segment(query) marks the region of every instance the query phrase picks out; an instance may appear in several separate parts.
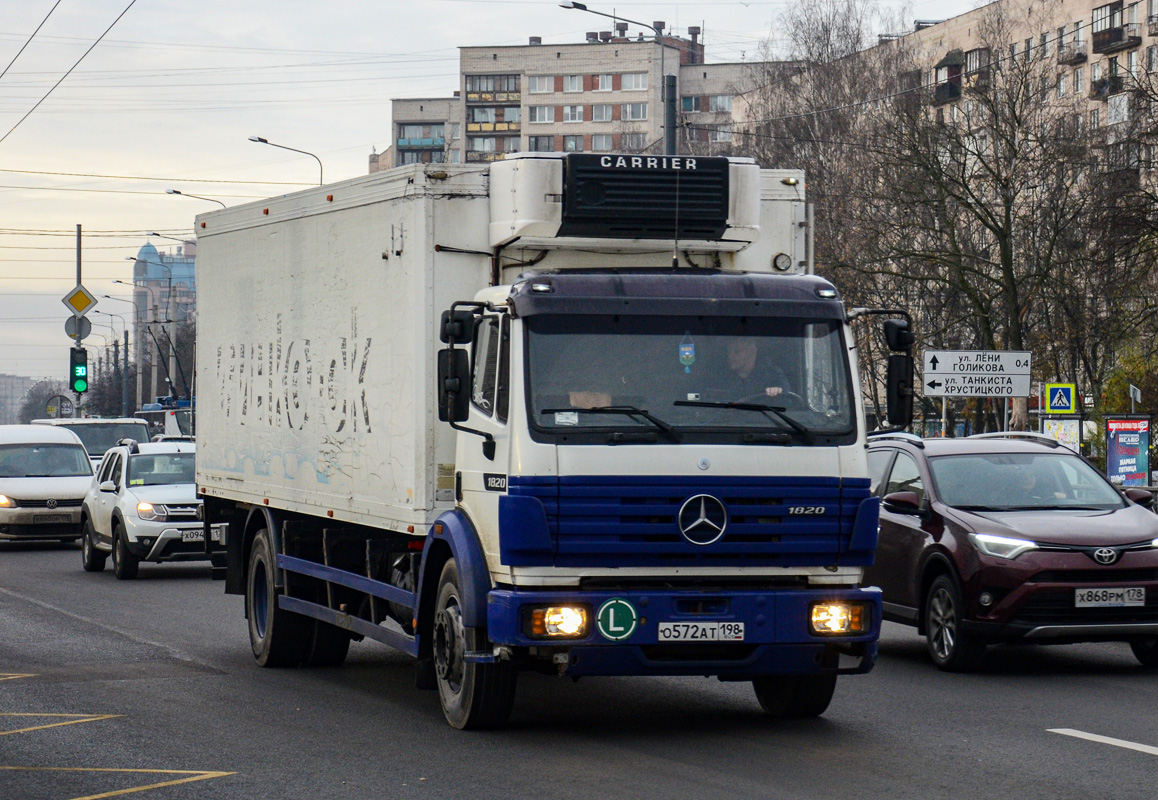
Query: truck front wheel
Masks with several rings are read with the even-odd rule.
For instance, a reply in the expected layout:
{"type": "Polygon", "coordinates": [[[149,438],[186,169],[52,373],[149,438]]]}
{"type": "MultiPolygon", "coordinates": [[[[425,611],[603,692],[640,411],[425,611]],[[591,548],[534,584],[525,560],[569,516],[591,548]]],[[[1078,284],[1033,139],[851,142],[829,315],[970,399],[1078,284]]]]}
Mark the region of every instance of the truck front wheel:
{"type": "Polygon", "coordinates": [[[433,656],[441,705],[448,723],[458,729],[481,729],[501,726],[508,720],[514,701],[517,674],[511,662],[480,663],[464,660],[467,652],[466,630],[463,624],[462,597],[455,559],[450,559],[443,568],[438,586],[433,633],[433,656]]]}
{"type": "Polygon", "coordinates": [[[836,674],[829,675],[802,675],[770,676],[753,679],[753,684],[757,698],[765,712],[771,716],[787,718],[803,718],[820,716],[827,708],[833,695],[836,683],[836,674]]]}
{"type": "Polygon", "coordinates": [[[268,531],[262,528],[255,536],[248,564],[246,590],[246,607],[251,645],[257,663],[264,667],[295,666],[301,663],[307,654],[313,620],[285,610],[278,606],[279,591],[275,587],[276,563],[268,531]]]}

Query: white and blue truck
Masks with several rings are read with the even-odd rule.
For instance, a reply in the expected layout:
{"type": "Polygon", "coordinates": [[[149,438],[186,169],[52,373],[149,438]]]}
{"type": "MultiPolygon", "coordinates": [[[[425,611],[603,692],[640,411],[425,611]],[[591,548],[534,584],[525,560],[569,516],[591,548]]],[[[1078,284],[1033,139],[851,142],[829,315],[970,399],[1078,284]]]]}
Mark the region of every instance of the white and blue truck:
{"type": "MultiPolygon", "coordinates": [[[[224,542],[206,544],[227,593],[244,594],[251,648],[260,666],[337,665],[353,641],[376,639],[415,657],[417,686],[438,691],[447,721],[457,729],[501,726],[511,711],[520,670],[572,677],[702,675],[753,683],[759,704],[773,716],[816,716],[828,707],[838,675],[868,672],[875,661],[881,616],[879,590],[861,585],[877,541],[878,500],[870,497],[864,409],[851,318],[835,286],[811,273],[802,172],[762,169],[748,158],[525,153],[488,164],[408,166],[197,217],[199,415],[197,481],[207,526],[228,525],[224,542]]],[[[908,321],[888,319],[890,422],[904,425],[912,403],[908,321]]]]}

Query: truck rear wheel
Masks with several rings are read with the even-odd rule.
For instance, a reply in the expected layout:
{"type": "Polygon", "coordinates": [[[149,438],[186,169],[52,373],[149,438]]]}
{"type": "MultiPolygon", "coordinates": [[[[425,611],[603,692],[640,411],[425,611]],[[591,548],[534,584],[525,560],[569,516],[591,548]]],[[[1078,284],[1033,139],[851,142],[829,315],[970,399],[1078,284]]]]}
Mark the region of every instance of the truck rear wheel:
{"type": "Polygon", "coordinates": [[[802,675],[770,676],[753,679],[753,684],[757,698],[765,712],[772,716],[786,718],[805,718],[820,716],[829,705],[834,692],[837,675],[802,675]]]}
{"type": "Polygon", "coordinates": [[[502,726],[509,717],[514,701],[517,674],[513,664],[507,660],[490,663],[467,662],[464,657],[467,651],[466,630],[463,624],[462,596],[456,562],[451,558],[444,567],[438,585],[433,634],[433,656],[441,705],[448,723],[458,729],[478,729],[502,726]]]}
{"type": "Polygon", "coordinates": [[[257,663],[264,667],[295,666],[301,664],[308,654],[313,620],[285,610],[277,606],[280,593],[275,586],[276,563],[268,531],[262,528],[255,536],[248,565],[246,589],[246,607],[251,645],[257,663]]]}

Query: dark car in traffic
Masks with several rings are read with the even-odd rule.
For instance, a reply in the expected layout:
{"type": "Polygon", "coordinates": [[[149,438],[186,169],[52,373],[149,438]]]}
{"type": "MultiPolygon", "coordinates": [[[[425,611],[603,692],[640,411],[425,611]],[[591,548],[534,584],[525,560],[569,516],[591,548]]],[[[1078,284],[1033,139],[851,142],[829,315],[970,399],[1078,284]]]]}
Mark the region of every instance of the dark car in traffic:
{"type": "Polygon", "coordinates": [[[1018,642],[1041,644],[1125,640],[1143,666],[1158,667],[1158,515],[1151,512],[1152,496],[1144,489],[1119,490],[1078,454],[1042,435],[986,434],[956,439],[928,439],[897,433],[870,438],[868,456],[874,491],[882,500],[876,563],[866,571],[865,584],[881,587],[885,619],[915,626],[925,636],[932,661],[942,670],[965,671],[980,667],[988,644],[1018,642]]]}

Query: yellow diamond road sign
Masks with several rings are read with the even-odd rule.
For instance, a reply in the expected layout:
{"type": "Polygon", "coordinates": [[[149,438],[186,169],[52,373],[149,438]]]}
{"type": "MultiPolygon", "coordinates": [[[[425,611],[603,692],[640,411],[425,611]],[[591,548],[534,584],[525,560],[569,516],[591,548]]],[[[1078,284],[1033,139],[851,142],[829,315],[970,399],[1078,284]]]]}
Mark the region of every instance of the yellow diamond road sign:
{"type": "Polygon", "coordinates": [[[78,317],[82,317],[97,304],[97,299],[79,283],[74,289],[69,292],[62,298],[62,302],[78,317]]]}

